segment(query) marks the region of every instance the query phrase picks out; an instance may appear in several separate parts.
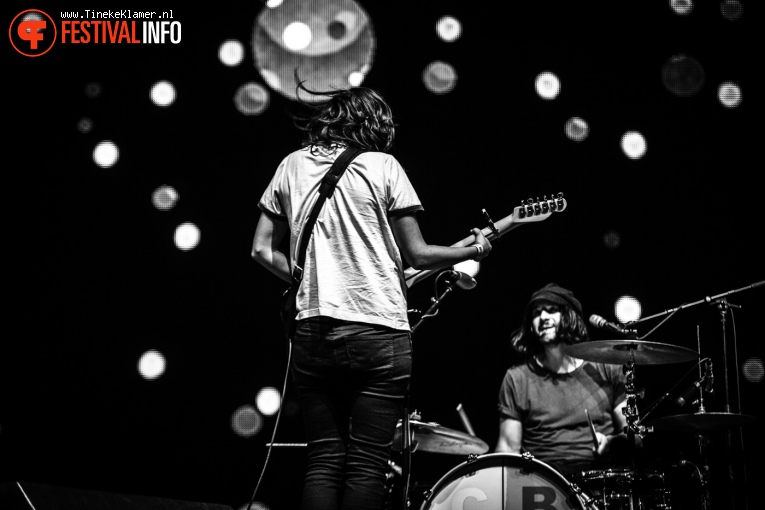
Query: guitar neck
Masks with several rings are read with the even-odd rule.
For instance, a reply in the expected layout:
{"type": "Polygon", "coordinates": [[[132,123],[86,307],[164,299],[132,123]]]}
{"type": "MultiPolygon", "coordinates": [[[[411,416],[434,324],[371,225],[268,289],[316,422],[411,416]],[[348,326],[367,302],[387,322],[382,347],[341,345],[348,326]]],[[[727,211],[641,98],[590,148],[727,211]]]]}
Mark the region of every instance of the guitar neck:
{"type": "MultiPolygon", "coordinates": [[[[567,203],[560,192],[557,197],[547,200],[534,202],[530,199],[523,205],[515,208],[513,213],[494,223],[482,230],[483,234],[489,241],[493,241],[515,228],[526,223],[537,222],[545,220],[554,212],[561,212],[567,207],[567,203]]],[[[409,268],[404,271],[405,281],[408,288],[440,270],[417,270],[409,268]]],[[[451,245],[453,247],[465,247],[475,243],[475,236],[471,235],[451,245]]]]}
{"type": "MultiPolygon", "coordinates": [[[[513,213],[493,224],[499,233],[498,237],[490,227],[482,228],[482,233],[489,241],[493,241],[513,229],[521,225],[523,223],[514,223],[513,213]]],[[[408,268],[404,272],[406,284],[408,288],[431,275],[440,270],[416,270],[412,268],[408,268]]],[[[475,236],[471,235],[451,245],[453,247],[465,247],[475,243],[475,236]]]]}

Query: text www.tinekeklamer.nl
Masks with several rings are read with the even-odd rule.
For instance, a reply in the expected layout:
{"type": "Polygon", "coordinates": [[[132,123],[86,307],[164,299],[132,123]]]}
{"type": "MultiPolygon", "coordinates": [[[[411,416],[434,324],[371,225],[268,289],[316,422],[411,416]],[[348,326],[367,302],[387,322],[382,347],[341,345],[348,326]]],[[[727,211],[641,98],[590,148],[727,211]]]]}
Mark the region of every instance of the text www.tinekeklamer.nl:
{"type": "Polygon", "coordinates": [[[61,25],[60,42],[64,44],[163,44],[167,43],[180,44],[182,36],[181,22],[174,19],[173,10],[161,11],[136,11],[128,9],[120,10],[93,10],[87,9],[82,11],[60,11],[61,25]]]}

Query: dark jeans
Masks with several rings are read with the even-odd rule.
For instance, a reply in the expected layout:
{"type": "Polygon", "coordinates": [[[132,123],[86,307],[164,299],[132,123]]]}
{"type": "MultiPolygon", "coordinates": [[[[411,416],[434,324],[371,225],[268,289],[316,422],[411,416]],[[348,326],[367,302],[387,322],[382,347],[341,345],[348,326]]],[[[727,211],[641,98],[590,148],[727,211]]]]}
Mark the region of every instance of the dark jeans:
{"type": "Polygon", "coordinates": [[[411,374],[411,333],[368,324],[346,322],[322,317],[299,321],[293,343],[292,377],[297,390],[304,421],[307,443],[307,468],[301,508],[305,510],[341,509],[381,509],[385,501],[386,477],[394,433],[400,417],[411,374]]]}

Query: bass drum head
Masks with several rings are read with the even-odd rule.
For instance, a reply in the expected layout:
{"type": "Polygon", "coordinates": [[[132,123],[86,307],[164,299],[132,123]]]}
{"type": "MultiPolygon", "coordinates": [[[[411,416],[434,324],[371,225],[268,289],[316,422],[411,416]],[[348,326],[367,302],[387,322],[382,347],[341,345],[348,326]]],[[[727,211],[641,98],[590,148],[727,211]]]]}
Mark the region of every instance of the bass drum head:
{"type": "Polygon", "coordinates": [[[543,462],[516,454],[496,453],[484,455],[460,464],[450,471],[435,484],[421,506],[421,510],[468,510],[472,509],[503,510],[584,510],[584,506],[568,481],[557,471],[543,462]]]}

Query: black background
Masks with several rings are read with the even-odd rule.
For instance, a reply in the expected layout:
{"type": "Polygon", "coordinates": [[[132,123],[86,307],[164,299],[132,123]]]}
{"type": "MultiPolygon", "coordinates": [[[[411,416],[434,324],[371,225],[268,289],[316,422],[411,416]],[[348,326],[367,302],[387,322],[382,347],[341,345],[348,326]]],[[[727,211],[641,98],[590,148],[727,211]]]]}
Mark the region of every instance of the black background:
{"type": "MultiPolygon", "coordinates": [[[[194,7],[157,4],[145,10],[173,10],[183,33],[181,45],[57,45],[41,58],[22,57],[6,43],[3,55],[7,91],[4,141],[6,297],[0,416],[0,481],[22,480],[71,487],[223,503],[237,508],[249,500],[263,466],[275,419],[268,416],[259,435],[242,439],[230,429],[230,415],[265,386],[282,387],[287,359],[276,306],[285,285],[249,259],[250,246],[258,215],[257,202],[281,158],[299,145],[300,135],[288,117],[296,105],[273,91],[269,108],[261,116],[244,116],[235,109],[233,95],[244,82],[262,82],[248,45],[260,6],[254,0],[194,7]],[[152,347],[168,358],[167,372],[154,382],[141,379],[135,367],[139,356],[152,347]],[[188,253],[176,250],[171,239],[176,226],[188,220],[201,227],[201,243],[188,253]],[[100,140],[115,140],[120,150],[119,163],[107,170],[94,165],[90,153],[100,140]],[[232,37],[248,47],[244,62],[233,69],[218,62],[218,45],[232,37]],[[176,208],[162,213],[153,207],[150,194],[161,184],[173,185],[181,196],[176,208]],[[179,95],[169,108],[152,105],[148,89],[159,80],[171,80],[179,95]],[[76,129],[82,116],[93,119],[94,129],[85,135],[76,129]],[[103,89],[97,98],[86,97],[85,86],[96,81],[103,89]]],[[[690,16],[676,16],[666,2],[360,2],[371,18],[378,43],[365,85],[382,92],[400,125],[393,153],[406,169],[426,209],[419,219],[427,242],[448,245],[466,236],[471,227],[485,227],[484,207],[496,222],[527,198],[563,192],[569,207],[543,222],[526,225],[496,241],[473,290],[453,292],[413,336],[415,359],[412,405],[426,420],[463,431],[456,407],[462,403],[478,436],[493,448],[498,433],[497,390],[510,360],[508,340],[532,291],[551,281],[574,290],[586,311],[614,320],[613,301],[626,293],[640,299],[644,317],[762,282],[761,102],[754,34],[763,25],[758,3],[747,2],[739,22],[722,18],[718,1],[698,2],[690,16]],[[705,69],[705,83],[697,95],[679,98],[662,85],[661,66],[678,53],[695,57],[705,69]],[[451,63],[459,74],[455,90],[435,96],[422,85],[422,70],[435,59],[451,63]],[[540,99],[533,86],[541,71],[553,71],[561,80],[561,93],[553,102],[540,99]],[[635,161],[621,153],[620,136],[638,129],[647,139],[647,155],[635,161]],[[463,37],[449,44],[438,39],[433,26],[445,14],[462,21],[463,37]],[[737,109],[723,108],[717,98],[717,86],[728,79],[742,86],[743,102],[737,109]],[[592,131],[583,143],[567,140],[562,127],[572,115],[586,118],[592,131]],[[611,230],[622,237],[619,249],[606,249],[602,237],[611,230]]],[[[695,349],[715,360],[716,394],[706,410],[723,411],[727,399],[732,411],[761,418],[762,386],[737,375],[744,361],[763,357],[760,321],[764,290],[760,287],[726,296],[736,306],[723,329],[717,307],[702,303],[683,309],[650,335],[649,340],[695,349]]],[[[757,424],[733,430],[730,448],[724,430],[711,431],[712,492],[720,506],[728,507],[727,463],[733,463],[738,494],[748,478],[748,502],[763,447],[757,424]]],[[[273,451],[258,499],[274,509],[294,508],[299,498],[303,465],[301,449],[273,451]]],[[[683,459],[699,463],[697,438],[691,433],[657,429],[645,439],[648,457],[670,467],[683,459]]],[[[642,409],[668,391],[692,367],[693,363],[638,366],[637,385],[645,390],[642,409]]],[[[413,479],[427,487],[465,458],[417,451],[413,458],[413,479]]],[[[72,4],[3,6],[6,24],[22,9],[37,8],[56,16],[59,11],[129,6],[72,4]]],[[[303,441],[299,412],[283,414],[276,441],[303,441]]],[[[409,307],[424,310],[434,294],[433,277],[409,289],[409,307]]],[[[653,412],[654,417],[694,412],[667,402],[653,412]]],[[[646,335],[665,315],[637,324],[646,335]]],[[[294,409],[294,392],[287,386],[287,405],[294,409]]],[[[592,331],[593,339],[613,339],[608,333],[592,331]]]]}

